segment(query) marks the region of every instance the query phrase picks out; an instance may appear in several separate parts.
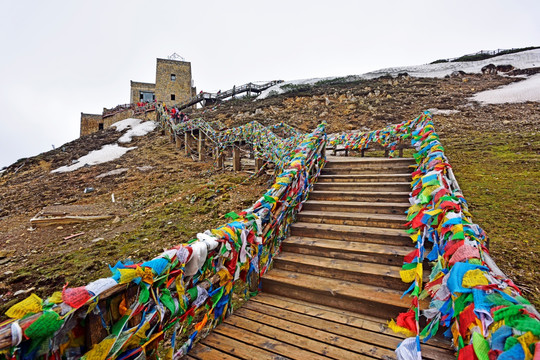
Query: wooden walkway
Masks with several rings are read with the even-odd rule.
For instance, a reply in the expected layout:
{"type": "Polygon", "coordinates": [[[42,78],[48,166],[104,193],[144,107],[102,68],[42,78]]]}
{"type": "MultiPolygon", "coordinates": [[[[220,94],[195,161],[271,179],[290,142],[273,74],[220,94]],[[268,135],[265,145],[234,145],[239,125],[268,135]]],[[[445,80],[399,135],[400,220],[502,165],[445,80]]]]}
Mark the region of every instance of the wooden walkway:
{"type": "MultiPolygon", "coordinates": [[[[408,207],[412,159],[358,158],[328,157],[328,162],[295,224],[291,228],[291,236],[283,242],[282,252],[274,261],[274,267],[263,279],[263,292],[248,302],[191,350],[187,359],[396,359],[394,350],[404,337],[386,328],[387,321],[409,308],[411,299],[401,296],[408,285],[401,282],[399,272],[405,255],[412,251],[412,242],[402,227],[406,220],[404,212],[408,207]]],[[[424,359],[455,359],[450,342],[436,338],[421,347],[424,359]]],[[[430,303],[422,302],[420,308],[426,308],[430,303]]]]}

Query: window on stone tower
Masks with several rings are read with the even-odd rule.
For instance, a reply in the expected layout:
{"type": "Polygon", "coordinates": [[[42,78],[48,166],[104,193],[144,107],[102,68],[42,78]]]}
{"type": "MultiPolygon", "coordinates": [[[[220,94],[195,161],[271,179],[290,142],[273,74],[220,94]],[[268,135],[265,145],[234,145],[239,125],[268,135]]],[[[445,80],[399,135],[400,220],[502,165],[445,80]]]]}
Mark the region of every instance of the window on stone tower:
{"type": "Polygon", "coordinates": [[[171,94],[171,100],[175,100],[175,94],[171,94]]]}
{"type": "Polygon", "coordinates": [[[175,81],[176,79],[176,75],[175,74],[171,74],[171,81],[175,81]]]}
{"type": "Polygon", "coordinates": [[[99,123],[98,126],[98,130],[103,130],[104,128],[104,124],[103,123],[99,123]]]}

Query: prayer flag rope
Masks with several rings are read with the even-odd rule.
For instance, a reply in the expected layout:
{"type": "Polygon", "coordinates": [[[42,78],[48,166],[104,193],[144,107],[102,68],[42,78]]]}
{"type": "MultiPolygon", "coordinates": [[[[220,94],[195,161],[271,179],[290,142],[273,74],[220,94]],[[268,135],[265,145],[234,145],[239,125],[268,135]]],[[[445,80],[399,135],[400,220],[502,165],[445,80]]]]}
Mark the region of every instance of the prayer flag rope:
{"type": "Polygon", "coordinates": [[[445,335],[453,340],[458,359],[540,359],[540,314],[521,294],[520,290],[497,266],[490,256],[486,247],[487,235],[478,225],[474,224],[465,199],[458,185],[434,127],[430,113],[426,112],[415,119],[374,131],[365,133],[329,134],[329,146],[343,145],[347,149],[361,150],[366,149],[375,142],[388,149],[391,157],[398,141],[409,139],[416,150],[414,156],[417,166],[412,175],[410,201],[411,205],[407,212],[409,233],[416,248],[405,257],[400,275],[403,281],[412,284],[404,293],[412,297],[411,309],[389,322],[389,328],[408,337],[396,350],[399,359],[421,359],[420,340],[426,341],[437,333],[440,327],[447,329],[445,335]],[[433,265],[428,284],[422,285],[423,271],[422,263],[425,258],[431,261],[433,265]],[[431,296],[429,309],[420,310],[418,301],[431,296]],[[427,319],[427,325],[420,330],[419,321],[421,315],[427,319]]]}
{"type": "Polygon", "coordinates": [[[45,300],[33,295],[11,307],[6,314],[12,319],[0,325],[2,329],[11,326],[11,347],[0,351],[0,358],[19,359],[78,357],[85,359],[143,359],[148,354],[155,353],[166,332],[172,332],[171,346],[166,358],[179,358],[188,352],[195,340],[220,323],[232,310],[232,295],[238,284],[245,283],[244,297],[248,298],[257,292],[260,286],[260,278],[269,268],[274,257],[279,253],[282,240],[287,236],[290,225],[305,201],[325,162],[322,149],[326,140],[325,123],[309,134],[298,135],[295,148],[287,154],[290,158],[270,189],[251,207],[237,214],[233,212],[226,215],[230,222],[220,227],[197,234],[197,238],[168,250],[152,260],[140,263],[120,262],[111,267],[112,277],[97,280],[85,286],[74,288],[65,287],[45,300]],[[90,349],[85,344],[85,328],[88,324],[90,314],[99,317],[108,335],[90,349]],[[131,304],[124,295],[108,299],[105,305],[99,302],[99,296],[127,283],[139,292],[131,304]],[[176,344],[178,337],[184,334],[188,339],[182,344],[176,344]]]}
{"type": "Polygon", "coordinates": [[[407,212],[409,232],[416,247],[405,259],[401,275],[404,282],[413,282],[407,292],[412,298],[411,311],[399,315],[396,321],[391,321],[389,327],[410,337],[396,351],[399,357],[405,359],[416,359],[419,353],[407,351],[408,344],[413,342],[419,345],[420,339],[426,341],[437,333],[440,326],[447,328],[445,335],[452,338],[459,359],[531,359],[540,357],[539,339],[540,335],[540,314],[522,295],[516,285],[499,269],[491,258],[486,247],[487,236],[483,230],[473,222],[467,203],[458,185],[433,124],[430,113],[426,112],[413,123],[412,144],[416,149],[414,157],[418,166],[413,173],[412,190],[410,197],[411,206],[407,212]],[[434,264],[428,283],[422,288],[422,263],[425,257],[434,264]],[[418,300],[430,296],[431,300],[429,308],[419,311],[418,300]],[[427,325],[421,330],[418,325],[420,312],[427,320],[427,325]],[[431,249],[426,248],[429,242],[431,249]]]}

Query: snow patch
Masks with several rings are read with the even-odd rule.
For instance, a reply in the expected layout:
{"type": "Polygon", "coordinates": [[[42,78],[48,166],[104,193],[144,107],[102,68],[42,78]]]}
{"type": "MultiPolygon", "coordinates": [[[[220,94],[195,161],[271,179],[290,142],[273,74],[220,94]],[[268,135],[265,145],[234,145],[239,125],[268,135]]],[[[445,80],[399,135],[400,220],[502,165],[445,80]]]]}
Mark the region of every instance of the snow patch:
{"type": "Polygon", "coordinates": [[[460,112],[459,110],[441,109],[433,108],[428,109],[428,111],[433,115],[450,115],[455,114],[460,112]]]}
{"type": "Polygon", "coordinates": [[[122,120],[111,125],[115,127],[117,131],[123,131],[129,129],[128,131],[119,138],[118,142],[122,143],[126,143],[131,142],[133,137],[138,136],[143,136],[147,134],[155,129],[157,125],[155,122],[151,121],[141,122],[141,119],[127,118],[129,119],[122,120]]]}
{"type": "MultiPolygon", "coordinates": [[[[522,69],[536,67],[540,66],[540,49],[536,49],[517,53],[498,56],[480,61],[460,62],[453,62],[434,64],[385,68],[360,75],[352,75],[345,78],[345,81],[367,80],[389,75],[395,77],[401,73],[406,73],[410,76],[415,77],[430,77],[441,78],[456,71],[463,71],[467,73],[481,73],[481,68],[489,64],[500,65],[513,65],[514,67],[522,69]]],[[[287,81],[273,86],[262,92],[256,99],[263,99],[267,97],[271,94],[280,94],[286,91],[280,88],[285,85],[302,85],[307,84],[312,85],[321,80],[332,80],[340,77],[329,77],[327,78],[319,78],[296,80],[287,81]]]]}
{"type": "Polygon", "coordinates": [[[129,128],[133,128],[135,126],[141,123],[141,119],[129,118],[127,119],[116,122],[111,125],[111,127],[115,127],[117,131],[121,132],[129,128]]]}
{"type": "Polygon", "coordinates": [[[121,157],[123,155],[129,151],[138,148],[136,147],[127,147],[129,148],[122,147],[117,144],[109,144],[104,146],[99,150],[94,150],[78,159],[74,164],[67,166],[63,166],[51,171],[51,173],[57,173],[70,172],[78,169],[84,166],[89,165],[95,165],[111,161],[121,157]]]}
{"type": "Polygon", "coordinates": [[[477,93],[470,99],[484,104],[519,103],[529,101],[540,101],[540,74],[536,74],[524,80],[506,85],[498,88],[477,93]]]}

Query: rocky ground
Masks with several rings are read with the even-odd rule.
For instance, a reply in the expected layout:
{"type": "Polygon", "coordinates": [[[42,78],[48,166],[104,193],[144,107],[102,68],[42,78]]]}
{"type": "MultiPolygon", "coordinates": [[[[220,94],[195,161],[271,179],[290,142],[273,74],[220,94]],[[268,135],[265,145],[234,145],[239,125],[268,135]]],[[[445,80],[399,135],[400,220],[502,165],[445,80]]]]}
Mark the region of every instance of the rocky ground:
{"type": "MultiPolygon", "coordinates": [[[[50,170],[67,164],[90,151],[115,141],[121,134],[111,129],[80,139],[33,158],[21,160],[9,167],[0,178],[0,314],[30,291],[45,297],[67,282],[72,286],[82,285],[96,278],[108,275],[107,265],[126,258],[137,260],[148,259],[170,246],[191,239],[196,233],[223,223],[222,214],[248,207],[268,186],[270,178],[265,176],[245,181],[249,174],[216,171],[210,162],[196,162],[174,148],[167,137],[156,131],[129,144],[139,147],[115,161],[62,174],[51,174],[50,170]],[[115,215],[111,220],[83,224],[30,228],[29,219],[45,206],[54,204],[101,204],[115,215]],[[115,169],[128,169],[116,175],[97,177],[115,169]],[[96,190],[85,194],[82,190],[90,186],[96,190]],[[64,240],[68,236],[82,232],[80,236],[64,240]],[[110,200],[114,193],[115,203],[110,200]]],[[[540,268],[537,257],[540,252],[538,212],[540,201],[539,191],[540,107],[535,103],[479,106],[468,99],[476,92],[506,84],[517,79],[493,75],[467,75],[441,79],[411,78],[407,76],[344,83],[325,82],[312,86],[292,86],[289,93],[255,101],[248,99],[226,102],[215,111],[196,114],[210,121],[219,120],[231,127],[255,120],[265,124],[283,121],[304,131],[311,131],[320,121],[327,120],[329,133],[357,129],[369,130],[411,119],[427,109],[452,110],[448,112],[435,111],[434,121],[476,222],[484,228],[490,237],[491,251],[498,264],[525,291],[525,296],[540,306],[540,268]]]]}

